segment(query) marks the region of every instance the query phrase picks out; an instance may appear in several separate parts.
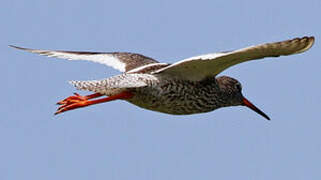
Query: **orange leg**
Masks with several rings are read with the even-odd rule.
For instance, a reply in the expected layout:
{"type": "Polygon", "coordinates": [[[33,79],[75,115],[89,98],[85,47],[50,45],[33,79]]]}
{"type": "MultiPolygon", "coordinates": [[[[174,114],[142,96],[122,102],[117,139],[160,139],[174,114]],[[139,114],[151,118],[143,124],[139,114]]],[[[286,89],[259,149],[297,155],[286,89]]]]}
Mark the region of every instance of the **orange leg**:
{"type": "Polygon", "coordinates": [[[102,96],[103,96],[103,94],[97,93],[85,96],[82,96],[77,93],[74,93],[74,96],[71,96],[63,100],[58,102],[57,104],[60,105],[64,105],[74,103],[80,101],[88,100],[91,99],[96,98],[102,96]]]}
{"type": "Polygon", "coordinates": [[[90,99],[98,97],[103,96],[103,95],[99,93],[93,94],[86,96],[80,96],[79,94],[75,93],[75,96],[71,96],[57,103],[57,104],[61,105],[56,112],[55,115],[59,114],[63,112],[79,108],[84,107],[95,104],[106,102],[119,99],[129,99],[133,97],[133,94],[130,92],[125,91],[118,94],[111,96],[99,99],[93,100],[88,100],[90,99]]]}

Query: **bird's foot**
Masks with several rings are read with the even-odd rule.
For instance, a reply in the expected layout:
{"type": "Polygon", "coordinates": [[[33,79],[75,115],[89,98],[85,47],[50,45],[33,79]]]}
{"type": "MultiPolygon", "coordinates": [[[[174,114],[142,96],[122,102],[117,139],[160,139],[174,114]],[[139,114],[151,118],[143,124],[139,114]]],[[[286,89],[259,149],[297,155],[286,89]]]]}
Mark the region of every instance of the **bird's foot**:
{"type": "Polygon", "coordinates": [[[58,102],[57,105],[60,105],[58,109],[55,114],[56,115],[66,111],[78,108],[87,106],[92,104],[91,101],[89,101],[87,100],[102,96],[102,94],[98,93],[93,94],[85,96],[82,96],[77,93],[74,93],[74,96],[69,96],[69,97],[64,99],[64,100],[58,102]]]}
{"type": "Polygon", "coordinates": [[[70,96],[67,98],[63,100],[58,102],[57,104],[60,105],[56,112],[55,111],[55,115],[59,114],[66,111],[78,108],[83,107],[90,105],[89,101],[88,100],[89,98],[85,96],[82,96],[76,93],[74,93],[74,96],[70,96]]]}
{"type": "Polygon", "coordinates": [[[82,96],[76,93],[74,93],[74,96],[70,96],[67,98],[63,100],[58,102],[57,104],[60,105],[55,113],[55,115],[62,113],[66,111],[72,110],[78,108],[84,107],[95,104],[111,101],[119,99],[123,99],[123,100],[132,98],[133,96],[134,95],[130,92],[124,91],[124,92],[100,99],[90,100],[88,99],[91,99],[96,98],[104,95],[97,93],[85,96],[82,96]]]}
{"type": "Polygon", "coordinates": [[[69,96],[69,97],[64,99],[64,100],[57,102],[57,105],[68,105],[79,102],[88,100],[89,99],[85,96],[82,96],[77,93],[74,93],[74,96],[69,96]]]}

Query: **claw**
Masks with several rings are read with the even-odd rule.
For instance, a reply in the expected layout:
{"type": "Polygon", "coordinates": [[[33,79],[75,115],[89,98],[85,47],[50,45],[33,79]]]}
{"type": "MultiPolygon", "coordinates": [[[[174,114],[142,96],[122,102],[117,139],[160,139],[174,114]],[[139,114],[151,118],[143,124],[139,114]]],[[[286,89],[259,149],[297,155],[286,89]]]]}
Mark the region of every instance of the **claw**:
{"type": "Polygon", "coordinates": [[[59,107],[55,113],[55,115],[59,114],[66,111],[71,110],[78,108],[84,107],[90,105],[91,105],[90,101],[84,100],[82,101],[75,102],[73,103],[65,104],[59,107]]]}
{"type": "Polygon", "coordinates": [[[89,99],[85,96],[80,96],[79,94],[75,93],[73,94],[76,96],[70,96],[67,98],[61,101],[57,102],[57,105],[63,105],[68,104],[66,105],[74,103],[81,101],[87,100],[89,99]]]}
{"type": "Polygon", "coordinates": [[[82,96],[77,93],[74,93],[74,96],[70,96],[61,101],[57,102],[57,105],[61,105],[62,106],[58,107],[57,112],[54,114],[56,115],[66,111],[85,106],[88,106],[85,104],[87,104],[89,97],[87,96],[82,96]]]}
{"type": "Polygon", "coordinates": [[[64,105],[59,106],[57,110],[59,110],[67,106],[68,106],[68,104],[64,104],[64,105]]]}

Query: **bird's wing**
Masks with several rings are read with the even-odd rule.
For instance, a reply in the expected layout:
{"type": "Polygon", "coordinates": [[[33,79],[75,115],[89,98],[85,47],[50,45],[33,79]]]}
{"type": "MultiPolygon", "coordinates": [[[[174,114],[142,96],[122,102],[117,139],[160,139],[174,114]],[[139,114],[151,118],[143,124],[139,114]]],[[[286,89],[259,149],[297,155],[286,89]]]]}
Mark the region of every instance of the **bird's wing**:
{"type": "Polygon", "coordinates": [[[267,57],[275,57],[301,53],[309,49],[313,45],[314,41],[314,37],[303,37],[284,41],[272,43],[268,43],[249,47],[233,51],[204,55],[189,58],[178,62],[156,71],[153,73],[156,74],[170,76],[193,81],[198,81],[211,76],[215,76],[226,69],[233,65],[252,60],[259,59],[267,57]]]}
{"type": "Polygon", "coordinates": [[[90,91],[98,93],[110,95],[112,92],[117,91],[121,91],[126,89],[133,88],[144,87],[148,85],[146,83],[141,81],[135,82],[128,81],[124,82],[120,81],[116,83],[110,83],[108,78],[103,80],[99,80],[79,81],[69,81],[69,83],[73,85],[79,90],[83,90],[90,91]]]}
{"type": "Polygon", "coordinates": [[[123,52],[93,52],[71,51],[49,50],[43,50],[24,48],[10,45],[10,47],[12,47],[18,49],[27,51],[32,53],[36,53],[42,55],[50,57],[54,57],[59,58],[71,60],[86,60],[95,62],[110,66],[122,72],[126,72],[141,66],[154,63],[158,63],[158,61],[148,57],[139,54],[123,52]]]}
{"type": "MultiPolygon", "coordinates": [[[[105,79],[99,80],[79,81],[70,81],[71,84],[75,86],[78,90],[82,90],[91,91],[98,93],[109,95],[116,91],[118,92],[123,90],[135,88],[144,87],[148,85],[147,82],[141,80],[141,78],[145,75],[137,74],[129,74],[125,73],[127,74],[122,74],[105,79]]],[[[146,75],[155,80],[157,80],[157,78],[151,75],[146,75]]]]}

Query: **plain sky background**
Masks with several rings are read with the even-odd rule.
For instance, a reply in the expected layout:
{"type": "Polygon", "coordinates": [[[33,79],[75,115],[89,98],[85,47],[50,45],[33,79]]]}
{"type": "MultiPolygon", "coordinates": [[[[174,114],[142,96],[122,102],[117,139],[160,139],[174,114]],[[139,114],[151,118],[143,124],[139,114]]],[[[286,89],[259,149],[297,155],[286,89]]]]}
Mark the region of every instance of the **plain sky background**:
{"type": "MultiPolygon", "coordinates": [[[[268,0],[264,1],[252,0],[239,1],[223,0],[176,1],[128,0],[121,1],[97,0],[86,1],[76,0],[5,0],[1,2],[0,20],[1,24],[0,61],[1,92],[0,117],[0,180],[19,180],[23,179],[42,180],[88,180],[97,179],[120,180],[207,180],[218,179],[222,180],[235,179],[257,180],[286,179],[297,180],[321,178],[321,59],[320,55],[321,29],[321,0],[268,0]],[[89,62],[75,62],[39,56],[9,48],[9,44],[33,48],[72,50],[111,51],[125,51],[141,53],[163,62],[172,63],[187,57],[208,53],[231,50],[261,43],[278,41],[312,34],[316,39],[314,46],[304,54],[278,58],[272,58],[244,63],[230,68],[222,73],[237,78],[242,83],[244,95],[272,118],[268,121],[245,107],[223,108],[209,113],[184,116],[173,116],[142,109],[123,101],[115,101],[68,112],[57,116],[52,116],[57,107],[55,103],[77,91],[66,82],[70,80],[86,80],[107,78],[120,72],[102,65],[89,62]]],[[[85,95],[89,92],[78,92],[85,95]]]]}

